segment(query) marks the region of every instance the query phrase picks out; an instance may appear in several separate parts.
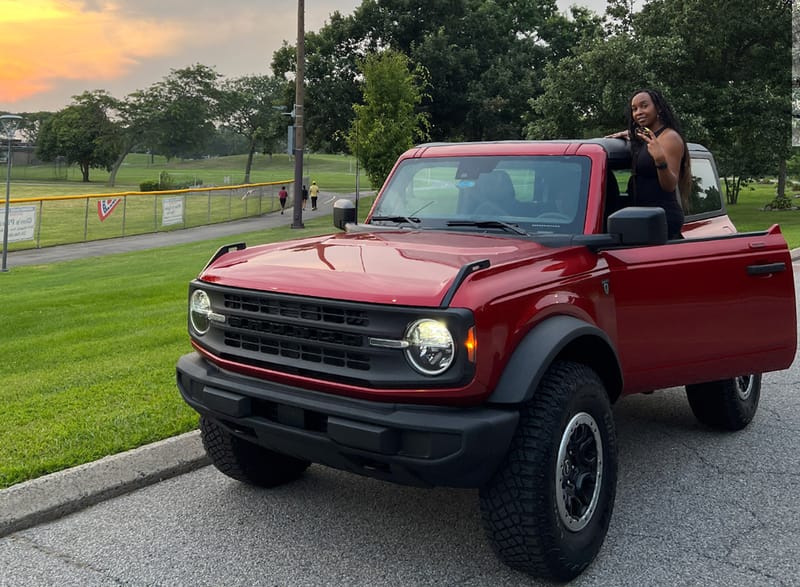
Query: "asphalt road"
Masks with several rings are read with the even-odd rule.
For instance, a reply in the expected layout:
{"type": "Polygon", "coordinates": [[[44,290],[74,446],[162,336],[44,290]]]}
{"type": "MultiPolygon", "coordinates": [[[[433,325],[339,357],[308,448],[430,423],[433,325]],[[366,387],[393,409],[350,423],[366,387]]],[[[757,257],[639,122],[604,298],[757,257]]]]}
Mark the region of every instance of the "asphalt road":
{"type": "MultiPolygon", "coordinates": [[[[0,538],[0,585],[293,585],[538,585],[535,581],[500,564],[482,535],[475,491],[401,487],[314,466],[297,482],[272,490],[256,489],[234,481],[206,466],[62,517],[0,538]]],[[[717,433],[697,424],[680,389],[623,399],[615,408],[620,454],[620,476],[615,510],[607,539],[596,561],[573,585],[663,585],[778,586],[800,585],[800,361],[789,370],[765,375],[759,411],[748,429],[737,433],[717,433]]],[[[796,283],[800,267],[794,264],[796,283]]]]}
{"type": "MultiPolygon", "coordinates": [[[[58,520],[0,538],[1,585],[537,585],[532,579],[508,569],[495,559],[482,535],[474,490],[405,488],[313,466],[300,481],[274,490],[260,490],[230,480],[208,466],[97,505],[58,520]]],[[[701,428],[695,421],[682,394],[676,390],[625,399],[615,409],[620,445],[620,477],[616,506],[608,537],[598,559],[574,585],[699,585],[750,586],[800,585],[800,516],[798,458],[800,451],[800,406],[796,395],[800,368],[766,376],[760,409],[754,422],[743,432],[724,435],[701,428]]]]}

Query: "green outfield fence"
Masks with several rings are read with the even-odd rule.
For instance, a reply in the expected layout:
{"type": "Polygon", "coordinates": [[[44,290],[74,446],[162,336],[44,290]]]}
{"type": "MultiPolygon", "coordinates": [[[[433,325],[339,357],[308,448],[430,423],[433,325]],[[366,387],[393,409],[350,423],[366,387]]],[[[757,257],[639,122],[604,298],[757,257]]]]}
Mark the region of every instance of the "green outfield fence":
{"type": "MultiPolygon", "coordinates": [[[[278,192],[281,186],[292,187],[293,179],[276,182],[259,183],[231,186],[207,187],[147,192],[129,192],[20,198],[10,200],[8,250],[12,251],[188,228],[266,214],[279,209],[278,192]]],[[[3,229],[5,199],[0,206],[0,235],[3,229]]],[[[292,195],[290,190],[289,203],[291,207],[292,195]]]]}

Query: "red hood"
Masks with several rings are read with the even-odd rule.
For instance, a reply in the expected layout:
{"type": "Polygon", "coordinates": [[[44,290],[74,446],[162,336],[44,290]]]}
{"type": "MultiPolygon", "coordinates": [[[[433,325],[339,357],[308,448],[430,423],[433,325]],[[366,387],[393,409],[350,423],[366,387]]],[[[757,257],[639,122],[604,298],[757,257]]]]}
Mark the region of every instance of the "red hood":
{"type": "Polygon", "coordinates": [[[425,306],[438,305],[461,267],[473,261],[489,259],[492,266],[523,258],[530,260],[538,256],[552,255],[552,250],[532,242],[516,239],[425,231],[336,234],[335,235],[259,246],[224,255],[208,267],[200,276],[203,281],[242,288],[373,303],[425,306]]]}

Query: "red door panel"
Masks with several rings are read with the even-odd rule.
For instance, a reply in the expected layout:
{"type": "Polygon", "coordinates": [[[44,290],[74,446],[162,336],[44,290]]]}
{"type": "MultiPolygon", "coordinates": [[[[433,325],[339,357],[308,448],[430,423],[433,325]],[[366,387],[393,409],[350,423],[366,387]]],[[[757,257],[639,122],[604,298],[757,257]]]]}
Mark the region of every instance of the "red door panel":
{"type": "Polygon", "coordinates": [[[791,364],[795,352],[797,336],[792,265],[788,248],[778,228],[774,227],[768,233],[746,234],[699,240],[689,239],[660,246],[635,248],[602,252],[611,269],[611,290],[616,302],[618,325],[618,348],[625,375],[625,393],[720,379],[786,368],[791,364]]]}

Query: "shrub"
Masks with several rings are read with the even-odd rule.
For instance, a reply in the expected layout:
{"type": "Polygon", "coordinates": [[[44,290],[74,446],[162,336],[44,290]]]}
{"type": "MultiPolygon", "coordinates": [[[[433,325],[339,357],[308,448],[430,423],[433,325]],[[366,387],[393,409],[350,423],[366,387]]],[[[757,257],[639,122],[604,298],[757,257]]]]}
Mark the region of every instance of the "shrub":
{"type": "Polygon", "coordinates": [[[147,180],[140,183],[139,187],[141,192],[157,191],[160,189],[160,185],[159,181],[155,180],[147,180]]]}

